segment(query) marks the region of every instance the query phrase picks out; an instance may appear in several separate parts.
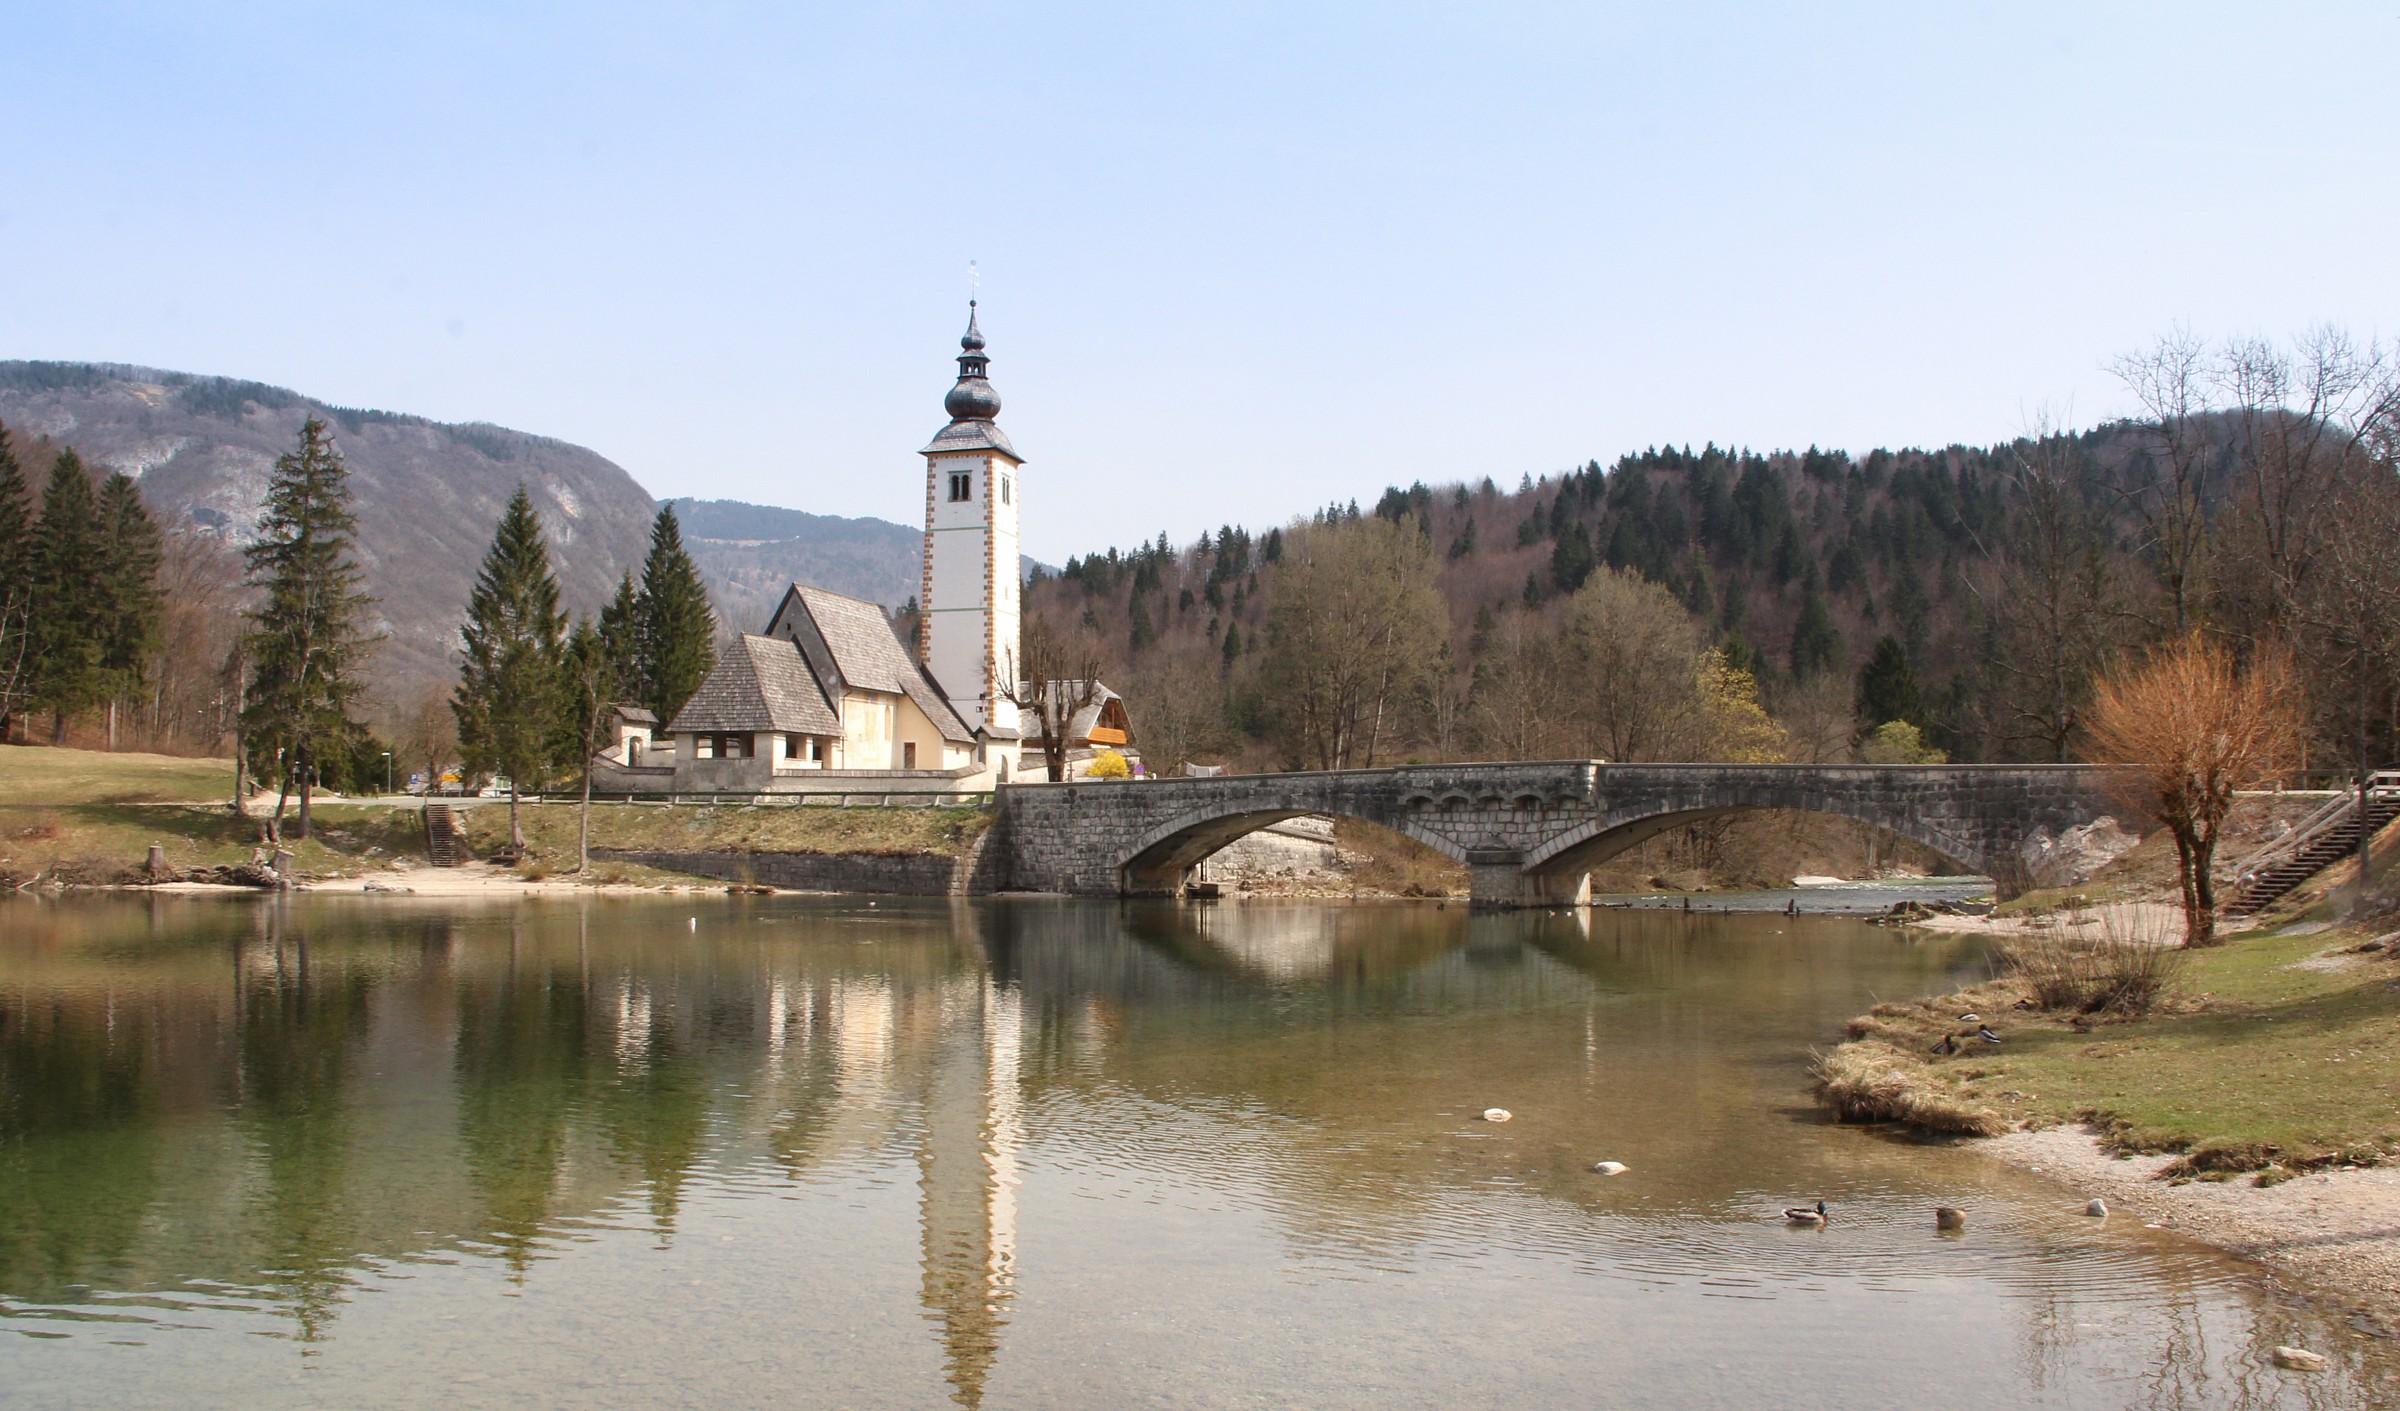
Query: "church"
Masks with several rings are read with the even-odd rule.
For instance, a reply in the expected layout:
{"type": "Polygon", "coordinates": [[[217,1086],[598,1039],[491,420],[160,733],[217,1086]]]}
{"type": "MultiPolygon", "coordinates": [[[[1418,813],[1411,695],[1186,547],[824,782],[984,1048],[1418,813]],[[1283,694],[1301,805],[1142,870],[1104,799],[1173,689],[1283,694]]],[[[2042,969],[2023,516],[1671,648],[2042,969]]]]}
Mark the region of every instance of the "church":
{"type": "MultiPolygon", "coordinates": [[[[943,403],[949,420],[920,453],[926,461],[925,533],[917,642],[904,644],[877,603],[793,583],[762,631],[735,637],[693,696],[658,733],[672,745],[626,736],[601,762],[594,781],[605,788],[675,793],[982,792],[1018,778],[1043,778],[1038,739],[1028,743],[1011,676],[1022,611],[1019,525],[1022,460],[996,422],[1001,403],[988,378],[986,347],[972,300],[956,378],[943,403]]],[[[1122,701],[1107,692],[1108,723],[1082,722],[1084,754],[1099,739],[1121,749],[1131,741],[1122,701]]]]}

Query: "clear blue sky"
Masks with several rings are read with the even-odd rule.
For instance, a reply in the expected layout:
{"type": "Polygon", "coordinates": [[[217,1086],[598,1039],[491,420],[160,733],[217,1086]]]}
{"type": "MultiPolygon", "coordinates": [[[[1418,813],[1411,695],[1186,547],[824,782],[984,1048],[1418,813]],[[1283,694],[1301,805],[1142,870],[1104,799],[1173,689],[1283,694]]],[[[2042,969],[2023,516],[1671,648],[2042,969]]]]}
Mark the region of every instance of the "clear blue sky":
{"type": "Polygon", "coordinates": [[[263,379],[341,403],[497,422],[594,446],[659,494],[722,496],[914,522],[923,504],[917,448],[939,425],[971,259],[979,261],[1003,424],[1028,458],[1028,548],[1044,559],[1234,519],[1259,525],[1398,481],[1537,474],[1659,441],[1849,446],[2004,438],[2046,407],[2084,424],[2125,409],[2102,364],[2178,322],[2208,336],[2340,322],[2361,334],[2400,332],[2400,5],[2140,5],[1154,5],[35,4],[0,4],[8,181],[0,192],[0,357],[116,360],[263,379]]]}

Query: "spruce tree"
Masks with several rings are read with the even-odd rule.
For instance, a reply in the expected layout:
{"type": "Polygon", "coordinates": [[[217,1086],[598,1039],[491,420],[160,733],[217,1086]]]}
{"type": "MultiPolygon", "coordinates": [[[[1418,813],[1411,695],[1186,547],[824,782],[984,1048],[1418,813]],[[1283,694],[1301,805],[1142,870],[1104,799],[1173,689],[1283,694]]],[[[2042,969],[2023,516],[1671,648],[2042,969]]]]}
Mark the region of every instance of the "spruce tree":
{"type": "Polygon", "coordinates": [[[1794,680],[1805,680],[1832,666],[1841,652],[1841,638],[1820,595],[1812,591],[1807,594],[1793,635],[1790,657],[1794,680]]]}
{"type": "Polygon", "coordinates": [[[596,629],[609,669],[610,690],[615,694],[611,704],[622,701],[646,701],[650,695],[640,675],[642,656],[640,637],[641,599],[629,571],[622,577],[615,595],[600,613],[596,629]]]}
{"type": "Polygon", "coordinates": [[[701,684],[713,665],[716,622],[700,573],[681,543],[679,526],[671,504],[662,507],[654,524],[652,544],[644,566],[640,595],[640,678],[648,693],[644,703],[656,714],[663,729],[701,684]]]}
{"type": "Polygon", "coordinates": [[[100,663],[103,629],[92,571],[101,554],[101,536],[90,480],[79,457],[71,449],[58,452],[44,492],[42,510],[30,555],[32,690],[34,702],[53,711],[53,743],[63,743],[68,718],[106,697],[107,687],[100,663]]]}
{"type": "Polygon", "coordinates": [[[349,507],[348,472],[324,422],[312,416],[304,424],[296,450],[280,458],[272,471],[255,541],[244,551],[251,584],[261,590],[259,604],[245,614],[252,627],[242,643],[251,671],[243,716],[245,736],[258,761],[277,759],[281,765],[274,825],[276,837],[293,784],[300,788],[299,838],[308,836],[315,767],[320,753],[339,753],[357,731],[350,714],[359,689],[358,673],[375,640],[364,620],[373,600],[362,591],[363,576],[350,555],[357,525],[349,507]]]}
{"type": "Polygon", "coordinates": [[[33,662],[30,638],[32,520],[27,488],[6,427],[0,424],[0,744],[9,740],[16,717],[23,708],[33,662]]]}
{"type": "Polygon", "coordinates": [[[99,599],[97,611],[101,633],[99,663],[109,698],[109,746],[116,747],[118,704],[137,694],[149,681],[150,672],[162,645],[164,600],[158,580],[163,557],[162,535],[145,507],[134,479],[116,471],[102,485],[96,516],[103,547],[91,579],[99,599]]]}
{"type": "Polygon", "coordinates": [[[453,700],[462,758],[471,771],[503,773],[508,778],[512,849],[524,849],[519,800],[521,790],[544,780],[559,755],[565,619],[542,531],[526,489],[520,484],[505,510],[472,590],[462,631],[461,679],[453,700]]]}
{"type": "Polygon", "coordinates": [[[1860,668],[1856,696],[1856,714],[1863,731],[1870,733],[1886,723],[1898,721],[1922,727],[1922,696],[1905,648],[1897,636],[1886,634],[1877,641],[1867,662],[1860,668]]]}

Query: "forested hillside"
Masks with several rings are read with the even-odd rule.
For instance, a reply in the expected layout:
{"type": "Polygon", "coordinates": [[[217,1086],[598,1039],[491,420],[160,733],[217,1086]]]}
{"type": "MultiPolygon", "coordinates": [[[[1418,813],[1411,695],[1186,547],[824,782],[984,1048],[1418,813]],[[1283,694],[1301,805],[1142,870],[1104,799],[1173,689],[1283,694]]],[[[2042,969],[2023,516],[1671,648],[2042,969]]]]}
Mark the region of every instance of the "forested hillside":
{"type": "Polygon", "coordinates": [[[2311,683],[2320,760],[2346,762],[2364,726],[2374,753],[2392,755],[2396,568],[2377,542],[2400,499],[2392,467],[2392,367],[2329,333],[2287,350],[2248,344],[2209,350],[2171,341],[2120,368],[2154,416],[1999,445],[1865,451],[1658,447],[1519,483],[1411,484],[1268,530],[1227,525],[1180,546],[1169,539],[1073,560],[1029,595],[1031,610],[1062,636],[1086,636],[1128,693],[1153,754],[1270,767],[1486,756],[1708,757],[1704,731],[1624,728],[1645,691],[1661,718],[1700,719],[1705,698],[1688,687],[1704,656],[1739,673],[1784,731],[1773,753],[1799,761],[1849,758],[1893,720],[1914,726],[1917,738],[1879,747],[1972,761],[2072,759],[2091,677],[2122,650],[2193,628],[2298,653],[2311,683]],[[1341,651],[1360,656],[1355,668],[1316,669],[1341,651]],[[1373,601],[1419,605],[1379,619],[1373,601]]]}

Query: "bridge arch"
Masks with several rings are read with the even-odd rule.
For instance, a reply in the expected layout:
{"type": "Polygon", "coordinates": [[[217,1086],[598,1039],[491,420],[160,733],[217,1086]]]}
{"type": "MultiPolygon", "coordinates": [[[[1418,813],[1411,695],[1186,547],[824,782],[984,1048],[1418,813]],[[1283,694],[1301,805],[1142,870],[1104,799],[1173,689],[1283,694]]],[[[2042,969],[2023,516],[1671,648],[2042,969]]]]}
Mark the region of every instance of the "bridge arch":
{"type": "Polygon", "coordinates": [[[1581,874],[1671,829],[1737,814],[1772,811],[1808,812],[1855,821],[1924,847],[1969,873],[1994,876],[1993,866],[1980,847],[1924,819],[1870,806],[1837,795],[1813,800],[1781,796],[1768,800],[1748,800],[1662,805],[1650,802],[1607,811],[1580,823],[1527,850],[1522,864],[1528,875],[1558,877],[1581,874]]]}
{"type": "Polygon", "coordinates": [[[1315,802],[1305,808],[1242,808],[1226,805],[1194,808],[1145,831],[1117,861],[1117,872],[1127,890],[1136,892],[1172,890],[1190,868],[1242,837],[1276,823],[1303,816],[1339,816],[1391,829],[1460,863],[1468,862],[1467,850],[1456,840],[1417,825],[1413,819],[1380,816],[1382,811],[1343,807],[1333,802],[1315,802]]]}

